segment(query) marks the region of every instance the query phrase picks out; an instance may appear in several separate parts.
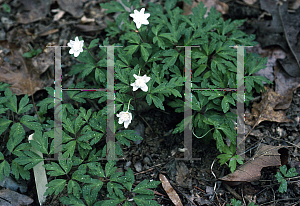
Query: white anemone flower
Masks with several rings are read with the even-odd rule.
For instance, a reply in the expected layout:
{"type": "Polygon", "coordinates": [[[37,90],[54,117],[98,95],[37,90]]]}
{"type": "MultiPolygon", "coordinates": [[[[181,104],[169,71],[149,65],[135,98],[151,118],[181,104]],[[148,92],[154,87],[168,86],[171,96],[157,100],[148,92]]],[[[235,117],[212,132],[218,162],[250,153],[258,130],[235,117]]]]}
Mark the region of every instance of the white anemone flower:
{"type": "Polygon", "coordinates": [[[83,52],[83,47],[82,49],[84,41],[84,40],[79,41],[78,36],[77,38],[76,36],[75,41],[70,40],[70,42],[66,45],[72,48],[69,51],[70,54],[74,54],[74,57],[76,57],[81,53],[79,52],[83,52]]]}
{"type": "Polygon", "coordinates": [[[123,112],[123,111],[121,112],[115,116],[119,117],[119,121],[118,122],[119,124],[123,124],[124,122],[124,127],[127,128],[128,128],[128,126],[131,122],[132,118],[132,114],[131,113],[127,111],[128,112],[123,112]]]}
{"type": "Polygon", "coordinates": [[[150,15],[150,13],[148,13],[144,14],[145,8],[142,8],[140,12],[136,10],[134,10],[134,14],[130,14],[130,17],[132,17],[134,22],[135,22],[137,29],[139,29],[140,28],[142,24],[148,25],[149,23],[147,19],[150,15]]]}
{"type": "Polygon", "coordinates": [[[147,75],[142,76],[138,76],[135,74],[132,75],[135,77],[136,81],[130,85],[133,86],[133,91],[135,91],[140,88],[142,91],[147,92],[148,90],[148,86],[145,84],[152,78],[145,76],[147,75]]]}

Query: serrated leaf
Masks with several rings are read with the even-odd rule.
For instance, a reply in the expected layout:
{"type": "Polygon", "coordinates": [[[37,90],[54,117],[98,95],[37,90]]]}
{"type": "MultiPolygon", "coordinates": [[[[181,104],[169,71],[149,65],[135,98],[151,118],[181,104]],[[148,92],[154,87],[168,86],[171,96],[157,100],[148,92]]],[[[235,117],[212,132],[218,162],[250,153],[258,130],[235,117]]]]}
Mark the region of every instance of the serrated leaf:
{"type": "Polygon", "coordinates": [[[132,192],[138,193],[141,194],[151,195],[155,193],[154,192],[146,189],[153,188],[155,188],[162,182],[158,181],[153,181],[149,182],[149,180],[144,180],[138,184],[133,190],[132,192]]]}
{"type": "Polygon", "coordinates": [[[77,198],[71,194],[70,193],[68,197],[65,196],[60,198],[59,200],[60,200],[62,204],[76,206],[86,206],[83,202],[83,201],[78,198],[77,198]]]}
{"type": "Polygon", "coordinates": [[[52,195],[55,191],[55,195],[57,195],[63,190],[65,186],[66,180],[62,179],[57,179],[53,180],[46,185],[48,187],[45,194],[43,195],[52,195]]]}
{"type": "Polygon", "coordinates": [[[126,55],[132,55],[136,50],[139,46],[140,45],[130,45],[124,48],[124,49],[126,52],[127,50],[126,55]]]}
{"type": "Polygon", "coordinates": [[[31,140],[29,141],[32,146],[38,151],[44,154],[48,154],[48,137],[45,135],[43,136],[41,131],[36,131],[33,136],[33,140],[31,140]]]}
{"type": "Polygon", "coordinates": [[[12,173],[18,181],[20,175],[23,179],[28,180],[30,179],[30,174],[29,170],[25,170],[24,167],[23,167],[19,164],[13,160],[11,165],[11,169],[12,173]]]}
{"type": "Polygon", "coordinates": [[[9,163],[5,160],[1,162],[0,167],[0,180],[3,181],[3,177],[5,177],[2,175],[6,175],[4,176],[9,177],[10,171],[10,167],[9,163]]]}
{"type": "Polygon", "coordinates": [[[106,177],[108,178],[108,177],[114,173],[117,168],[118,167],[114,167],[115,165],[115,161],[108,161],[105,166],[106,177]]]}
{"type": "Polygon", "coordinates": [[[12,121],[7,119],[1,118],[0,119],[0,135],[7,129],[12,121]]]}
{"type": "Polygon", "coordinates": [[[68,144],[63,145],[63,151],[65,151],[63,155],[64,155],[65,158],[68,158],[73,156],[75,149],[76,145],[76,141],[71,141],[67,143],[68,144]]]}
{"type": "Polygon", "coordinates": [[[79,199],[80,197],[80,195],[82,191],[80,185],[76,182],[77,181],[69,180],[67,187],[69,195],[71,192],[75,197],[79,199]]]}
{"type": "Polygon", "coordinates": [[[215,129],[214,134],[213,132],[213,136],[216,141],[217,148],[218,148],[221,153],[223,150],[224,142],[221,134],[218,129],[215,129]]]}
{"type": "Polygon", "coordinates": [[[66,174],[64,170],[63,172],[63,170],[57,163],[53,162],[50,163],[52,164],[46,164],[43,166],[47,169],[45,170],[52,170],[46,173],[49,175],[54,176],[66,175],[64,174],[66,174]]]}
{"type": "Polygon", "coordinates": [[[147,62],[148,58],[150,55],[146,48],[142,45],[141,46],[141,54],[144,61],[147,62]]]}
{"type": "Polygon", "coordinates": [[[163,104],[162,100],[158,97],[154,95],[149,94],[151,95],[149,95],[150,97],[153,101],[154,105],[158,108],[163,109],[161,110],[165,110],[163,104]]]}
{"type": "Polygon", "coordinates": [[[15,147],[25,138],[25,131],[23,127],[20,123],[15,123],[11,128],[11,130],[9,135],[9,139],[7,143],[7,149],[12,152],[15,147]]]}
{"type": "Polygon", "coordinates": [[[23,168],[26,170],[28,170],[32,168],[45,159],[43,159],[43,158],[34,152],[30,151],[24,151],[24,155],[20,156],[19,157],[15,159],[16,163],[20,164],[21,165],[27,165],[23,168]]]}
{"type": "MultiPolygon", "coordinates": [[[[10,109],[12,111],[16,113],[17,113],[17,99],[15,94],[11,97],[10,97],[6,103],[3,104],[10,109]]],[[[8,88],[7,89],[10,91],[8,88]]],[[[6,94],[5,96],[7,96],[6,94]]]]}
{"type": "Polygon", "coordinates": [[[134,197],[133,198],[135,202],[138,206],[145,206],[143,205],[152,206],[160,206],[157,202],[156,200],[151,200],[154,199],[154,195],[137,195],[134,197]]]}
{"type": "Polygon", "coordinates": [[[41,124],[38,122],[37,121],[36,117],[34,117],[29,115],[25,115],[21,117],[20,122],[30,129],[37,131],[41,130],[42,128],[41,124]]]}
{"type": "Polygon", "coordinates": [[[126,9],[118,2],[112,1],[109,3],[100,3],[100,6],[105,9],[109,9],[105,12],[108,13],[123,12],[127,12],[126,9]]]}
{"type": "Polygon", "coordinates": [[[93,39],[90,44],[88,48],[89,49],[93,48],[97,46],[99,41],[99,38],[95,39],[93,39]]]}
{"type": "Polygon", "coordinates": [[[287,182],[284,178],[281,182],[280,186],[279,187],[279,192],[282,193],[287,192],[287,182]]]}

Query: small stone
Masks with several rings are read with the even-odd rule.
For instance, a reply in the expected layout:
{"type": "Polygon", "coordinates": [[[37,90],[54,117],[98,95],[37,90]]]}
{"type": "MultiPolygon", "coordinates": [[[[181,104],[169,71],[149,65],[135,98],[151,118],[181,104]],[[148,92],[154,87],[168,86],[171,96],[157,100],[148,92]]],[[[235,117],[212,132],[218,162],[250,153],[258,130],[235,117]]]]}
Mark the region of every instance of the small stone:
{"type": "Polygon", "coordinates": [[[147,157],[145,157],[143,161],[144,164],[146,165],[150,165],[150,163],[151,163],[149,158],[147,157]]]}
{"type": "Polygon", "coordinates": [[[126,162],[126,165],[124,167],[125,170],[129,170],[127,169],[131,166],[132,162],[130,161],[126,162]]]}
{"type": "Polygon", "coordinates": [[[289,141],[293,142],[295,139],[295,137],[293,136],[288,136],[289,141]]]}
{"type": "Polygon", "coordinates": [[[137,164],[136,162],[134,166],[137,172],[141,172],[142,170],[142,166],[141,162],[137,162],[137,164]]]}

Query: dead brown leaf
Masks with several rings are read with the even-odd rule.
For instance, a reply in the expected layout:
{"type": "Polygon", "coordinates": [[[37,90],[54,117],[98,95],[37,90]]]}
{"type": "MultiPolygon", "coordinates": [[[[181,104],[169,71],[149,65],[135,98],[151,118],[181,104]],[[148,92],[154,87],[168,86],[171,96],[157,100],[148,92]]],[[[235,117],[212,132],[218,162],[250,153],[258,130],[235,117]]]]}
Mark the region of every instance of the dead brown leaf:
{"type": "Polygon", "coordinates": [[[4,189],[6,190],[0,190],[0,205],[3,206],[15,206],[28,205],[32,203],[33,203],[33,199],[25,195],[20,194],[16,192],[12,191],[8,189],[4,189]]]}
{"type": "Polygon", "coordinates": [[[23,5],[23,11],[17,14],[17,20],[19,23],[26,24],[34,22],[45,18],[49,13],[51,4],[52,4],[52,0],[48,1],[32,0],[22,0],[20,1],[23,5]]]}
{"type": "Polygon", "coordinates": [[[83,4],[88,0],[57,0],[57,2],[62,10],[63,10],[70,13],[73,17],[78,18],[79,18],[84,15],[83,7],[84,9],[83,4]]]}
{"type": "Polygon", "coordinates": [[[204,17],[207,17],[208,12],[210,11],[211,7],[213,7],[219,12],[223,14],[227,14],[228,10],[229,9],[227,4],[219,1],[217,0],[192,0],[191,5],[190,5],[185,2],[184,1],[183,10],[186,11],[182,14],[187,15],[193,14],[192,13],[192,8],[196,7],[201,2],[203,2],[205,6],[206,8],[207,6],[207,11],[204,17]]]}
{"type": "Polygon", "coordinates": [[[0,68],[0,82],[4,82],[10,84],[12,92],[17,95],[28,94],[29,96],[33,94],[37,91],[43,89],[47,86],[50,86],[53,81],[47,83],[40,79],[40,75],[47,70],[50,65],[54,63],[53,60],[53,56],[54,52],[53,48],[49,48],[39,55],[29,59],[25,59],[21,54],[26,53],[19,47],[6,41],[0,41],[0,47],[6,49],[7,53],[0,53],[0,59],[7,59],[3,63],[0,68]]]}
{"type": "Polygon", "coordinates": [[[227,183],[227,184],[232,186],[241,184],[243,182],[250,182],[259,180],[259,179],[261,175],[261,169],[265,167],[275,166],[279,166],[287,163],[288,157],[288,150],[283,146],[277,146],[267,145],[261,144],[253,158],[245,163],[241,166],[234,172],[223,177],[219,179],[227,183]]]}
{"type": "Polygon", "coordinates": [[[289,108],[293,98],[293,94],[294,90],[300,87],[300,77],[292,77],[287,74],[286,73],[283,69],[280,68],[280,66],[275,66],[274,69],[274,74],[276,77],[275,81],[276,85],[275,90],[276,92],[284,97],[283,101],[276,105],[275,109],[285,109],[289,108]]]}
{"type": "Polygon", "coordinates": [[[173,203],[174,203],[175,206],[183,206],[183,205],[178,195],[171,185],[168,180],[163,174],[159,174],[159,178],[162,183],[162,185],[164,189],[173,203]]]}
{"type": "Polygon", "coordinates": [[[186,188],[192,188],[192,179],[190,177],[190,172],[187,166],[181,161],[176,164],[177,173],[176,176],[176,181],[179,186],[186,188]]]}
{"type": "Polygon", "coordinates": [[[256,102],[253,103],[252,112],[250,115],[246,113],[245,123],[252,126],[257,125],[261,122],[264,121],[281,122],[279,123],[286,122],[292,122],[292,120],[287,118],[284,112],[285,111],[274,111],[275,106],[284,100],[284,97],[278,94],[271,89],[267,87],[265,87],[265,91],[262,95],[262,99],[260,103],[257,104],[256,102]]]}

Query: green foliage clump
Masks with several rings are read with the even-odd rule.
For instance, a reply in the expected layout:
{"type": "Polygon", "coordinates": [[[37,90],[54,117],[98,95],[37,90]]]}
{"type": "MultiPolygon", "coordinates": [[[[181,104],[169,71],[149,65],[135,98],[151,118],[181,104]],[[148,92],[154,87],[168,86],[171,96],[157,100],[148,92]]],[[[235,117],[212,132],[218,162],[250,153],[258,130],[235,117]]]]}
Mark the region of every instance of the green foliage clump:
{"type": "Polygon", "coordinates": [[[277,180],[280,184],[279,188],[279,192],[282,193],[287,192],[287,181],[283,178],[289,178],[294,177],[298,175],[298,173],[297,173],[295,168],[290,168],[288,171],[286,165],[282,165],[284,166],[280,166],[280,172],[277,172],[277,174],[275,176],[277,180]]]}
{"type": "MultiPolygon", "coordinates": [[[[218,156],[222,164],[228,161],[232,171],[236,168],[236,162],[242,163],[240,156],[236,156],[236,133],[235,129],[236,114],[230,112],[238,98],[236,92],[211,90],[218,88],[236,88],[237,64],[237,50],[231,46],[237,45],[254,46],[254,35],[247,35],[237,28],[243,24],[244,20],[224,21],[213,7],[205,19],[206,9],[202,3],[193,9],[193,14],[188,16],[182,15],[183,11],[179,7],[175,8],[177,1],[166,1],[164,7],[158,4],[149,3],[146,13],[150,12],[149,25],[143,25],[137,30],[129,15],[136,9],[141,9],[139,0],[122,1],[123,5],[118,2],[100,3],[101,7],[107,9],[107,13],[121,12],[113,23],[108,21],[107,36],[114,37],[120,40],[114,49],[115,113],[129,111],[136,112],[137,99],[143,99],[150,105],[154,104],[158,109],[165,110],[165,106],[170,105],[177,113],[184,113],[185,48],[175,46],[200,46],[191,48],[192,87],[204,90],[192,90],[192,130],[195,135],[208,141],[215,139],[218,150],[223,154],[218,156]],[[135,81],[134,75],[150,77],[146,91],[133,91],[131,84],[135,81]],[[230,139],[230,147],[225,142],[225,138],[230,139]]],[[[116,120],[114,126],[115,138],[119,144],[103,141],[106,135],[107,106],[104,104],[108,97],[104,91],[87,92],[77,91],[67,91],[69,98],[63,101],[61,114],[62,124],[62,161],[49,161],[44,165],[48,175],[55,177],[47,186],[46,195],[59,194],[66,188],[68,195],[60,199],[64,205],[116,205],[120,203],[130,206],[132,200],[138,205],[159,205],[153,200],[154,192],[147,189],[157,187],[159,181],[144,180],[133,188],[134,176],[130,168],[124,173],[116,172],[115,161],[110,160],[105,164],[99,160],[106,157],[109,148],[115,148],[115,158],[124,156],[120,145],[130,146],[131,141],[143,139],[132,130],[119,130],[121,126],[116,120]],[[96,101],[99,111],[84,108],[87,101],[96,101]],[[100,190],[107,190],[107,199],[96,202],[100,190]]],[[[7,88],[8,84],[0,84],[0,96],[0,135],[8,136],[7,147],[15,158],[10,162],[0,153],[1,162],[0,179],[4,173],[8,177],[10,169],[16,178],[30,179],[29,169],[54,154],[54,123],[53,119],[54,97],[54,88],[46,88],[48,97],[38,103],[38,116],[33,117],[26,114],[33,106],[26,95],[17,102],[17,97],[7,88]],[[25,130],[34,131],[33,139],[29,142],[25,138],[25,130]],[[9,112],[17,119],[10,120],[2,113],[9,112]],[[30,149],[35,149],[43,154],[43,158],[30,149]]],[[[76,85],[73,84],[67,88],[107,88],[107,48],[102,46],[110,45],[108,37],[99,48],[100,52],[95,55],[95,50],[99,43],[99,39],[94,39],[76,59],[81,63],[73,65],[69,74],[83,80],[76,85]]],[[[253,88],[259,93],[263,88],[262,82],[272,83],[264,77],[250,76],[263,68],[266,63],[266,58],[260,58],[253,54],[245,54],[245,101],[247,105],[252,98],[253,88]]],[[[173,133],[184,132],[184,119],[175,128],[173,133]]],[[[24,56],[31,57],[39,53],[36,51],[24,56]]]]}

